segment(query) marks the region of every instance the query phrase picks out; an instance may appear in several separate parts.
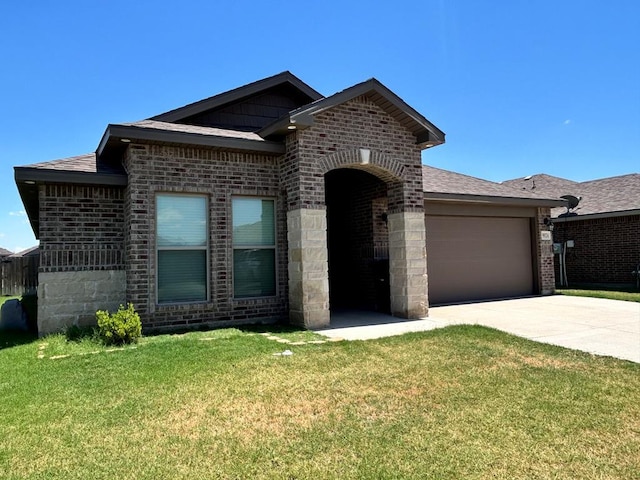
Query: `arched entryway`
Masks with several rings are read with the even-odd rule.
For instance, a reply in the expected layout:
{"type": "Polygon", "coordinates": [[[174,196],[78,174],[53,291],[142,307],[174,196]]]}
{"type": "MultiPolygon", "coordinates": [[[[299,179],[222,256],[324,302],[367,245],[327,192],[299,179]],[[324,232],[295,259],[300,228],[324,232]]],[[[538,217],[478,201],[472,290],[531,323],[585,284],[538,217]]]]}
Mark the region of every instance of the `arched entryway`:
{"type": "Polygon", "coordinates": [[[363,169],[347,168],[339,168],[327,172],[325,176],[325,199],[327,211],[327,235],[330,307],[332,311],[352,309],[390,313],[389,258],[389,239],[387,221],[388,199],[388,186],[386,182],[363,169]]]}

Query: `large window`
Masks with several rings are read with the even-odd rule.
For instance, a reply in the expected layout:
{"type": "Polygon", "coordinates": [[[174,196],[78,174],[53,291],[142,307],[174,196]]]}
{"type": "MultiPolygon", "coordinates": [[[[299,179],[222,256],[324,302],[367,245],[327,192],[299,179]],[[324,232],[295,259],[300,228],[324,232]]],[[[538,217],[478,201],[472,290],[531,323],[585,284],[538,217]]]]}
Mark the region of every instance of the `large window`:
{"type": "Polygon", "coordinates": [[[239,298],[272,296],[276,293],[275,229],[275,202],[271,199],[240,197],[234,197],[232,201],[233,217],[233,267],[234,297],[239,298]]]}
{"type": "Polygon", "coordinates": [[[162,194],[156,196],[157,228],[157,303],[174,303],[207,301],[207,277],[207,244],[208,233],[207,222],[207,200],[205,196],[162,194]]]}

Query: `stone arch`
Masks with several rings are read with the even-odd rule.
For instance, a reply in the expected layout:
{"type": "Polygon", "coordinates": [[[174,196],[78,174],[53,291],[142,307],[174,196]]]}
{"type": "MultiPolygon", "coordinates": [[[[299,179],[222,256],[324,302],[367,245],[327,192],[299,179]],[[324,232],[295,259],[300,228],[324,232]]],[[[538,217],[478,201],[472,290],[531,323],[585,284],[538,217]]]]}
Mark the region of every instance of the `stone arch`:
{"type": "Polygon", "coordinates": [[[378,151],[363,148],[361,149],[344,150],[326,156],[321,159],[319,164],[321,172],[323,175],[332,170],[340,168],[347,168],[363,170],[390,184],[402,182],[404,170],[404,165],[396,160],[378,151]]]}

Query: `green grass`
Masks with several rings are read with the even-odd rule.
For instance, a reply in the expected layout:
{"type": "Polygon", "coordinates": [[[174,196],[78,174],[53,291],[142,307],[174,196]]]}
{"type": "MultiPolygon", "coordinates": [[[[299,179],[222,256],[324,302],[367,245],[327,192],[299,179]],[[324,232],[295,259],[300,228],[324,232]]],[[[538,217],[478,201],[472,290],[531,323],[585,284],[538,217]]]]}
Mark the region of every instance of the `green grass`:
{"type": "Polygon", "coordinates": [[[7,479],[152,479],[222,478],[227,479],[482,478],[513,479],[638,478],[640,471],[640,365],[542,345],[482,327],[460,326],[366,342],[308,343],[320,337],[310,332],[227,329],[215,331],[143,338],[135,348],[106,349],[86,338],[74,343],[56,336],[0,348],[0,477],[7,479]],[[272,338],[308,342],[293,346],[272,338]],[[290,347],[293,357],[273,355],[290,347]]]}
{"type": "Polygon", "coordinates": [[[555,293],[562,295],[576,296],[600,298],[636,302],[640,302],[640,292],[613,291],[605,290],[575,289],[558,289],[555,293]]]}

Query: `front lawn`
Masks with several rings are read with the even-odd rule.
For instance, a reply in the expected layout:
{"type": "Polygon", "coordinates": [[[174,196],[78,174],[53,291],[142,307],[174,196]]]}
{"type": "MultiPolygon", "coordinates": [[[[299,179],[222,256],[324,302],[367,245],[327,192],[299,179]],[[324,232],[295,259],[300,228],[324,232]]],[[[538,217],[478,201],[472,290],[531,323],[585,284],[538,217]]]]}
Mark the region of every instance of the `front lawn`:
{"type": "Polygon", "coordinates": [[[635,302],[640,302],[640,292],[614,291],[609,290],[585,289],[557,289],[555,293],[562,295],[576,296],[600,298],[616,300],[630,301],[635,302]]]}
{"type": "Polygon", "coordinates": [[[86,341],[67,343],[61,335],[0,349],[0,470],[2,478],[145,479],[227,478],[231,479],[474,478],[528,479],[533,478],[639,478],[640,468],[640,365],[539,344],[482,327],[457,326],[433,331],[364,342],[325,342],[311,332],[260,332],[234,329],[144,338],[137,346],[111,350],[86,341]],[[292,356],[273,355],[288,349],[292,356]]]}

